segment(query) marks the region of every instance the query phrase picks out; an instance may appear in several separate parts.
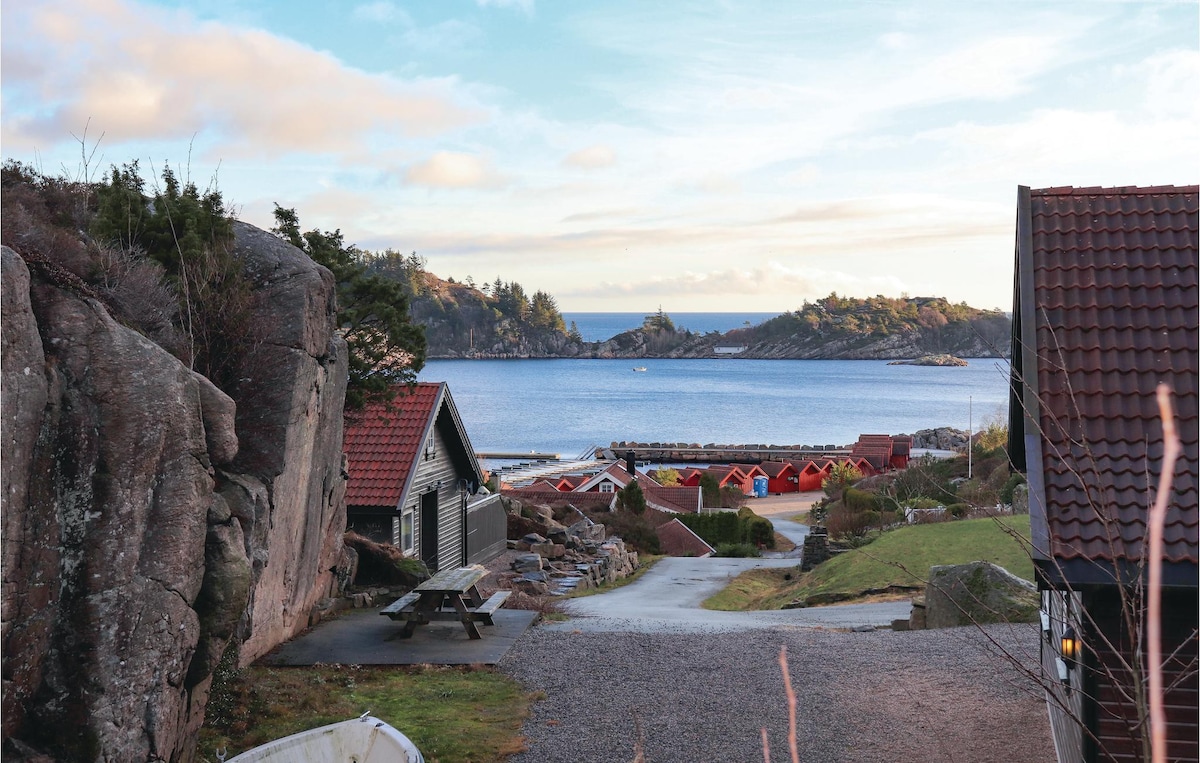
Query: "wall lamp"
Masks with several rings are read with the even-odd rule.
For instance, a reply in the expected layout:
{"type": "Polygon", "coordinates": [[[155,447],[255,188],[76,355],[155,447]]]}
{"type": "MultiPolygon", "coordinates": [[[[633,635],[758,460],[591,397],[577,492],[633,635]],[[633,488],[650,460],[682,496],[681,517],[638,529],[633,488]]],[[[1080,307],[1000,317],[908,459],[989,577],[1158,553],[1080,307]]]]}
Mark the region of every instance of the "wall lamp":
{"type": "Polygon", "coordinates": [[[1076,633],[1073,627],[1068,626],[1064,631],[1061,637],[1061,655],[1063,660],[1067,665],[1069,669],[1073,668],[1078,659],[1080,644],[1076,633]]]}
{"type": "Polygon", "coordinates": [[[1079,640],[1073,627],[1068,626],[1063,632],[1060,641],[1060,656],[1056,657],[1055,661],[1059,678],[1066,686],[1065,690],[1069,694],[1071,690],[1070,674],[1077,662],[1080,646],[1079,640]]]}

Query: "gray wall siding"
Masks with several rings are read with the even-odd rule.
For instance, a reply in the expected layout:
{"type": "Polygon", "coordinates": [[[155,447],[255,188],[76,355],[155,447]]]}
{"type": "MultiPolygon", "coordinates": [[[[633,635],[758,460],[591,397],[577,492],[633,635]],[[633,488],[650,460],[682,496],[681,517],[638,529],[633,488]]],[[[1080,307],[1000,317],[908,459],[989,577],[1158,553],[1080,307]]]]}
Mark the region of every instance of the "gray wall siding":
{"type": "Polygon", "coordinates": [[[495,558],[507,549],[507,520],[504,507],[498,494],[489,496],[480,500],[478,496],[472,498],[468,508],[467,521],[467,560],[469,564],[482,564],[495,558]]]}
{"type": "Polygon", "coordinates": [[[1077,633],[1082,632],[1077,620],[1081,605],[1080,594],[1048,590],[1042,592],[1042,610],[1050,614],[1050,632],[1041,634],[1041,659],[1043,679],[1046,689],[1052,736],[1059,763],[1078,763],[1083,761],[1083,733],[1080,723],[1083,716],[1083,670],[1079,665],[1069,673],[1068,684],[1060,682],[1056,660],[1060,654],[1062,634],[1069,618],[1077,633]]]}
{"type": "Polygon", "coordinates": [[[423,554],[420,545],[421,531],[419,514],[420,496],[440,481],[442,485],[438,490],[438,548],[436,568],[443,569],[461,566],[463,559],[463,507],[459,483],[460,476],[455,470],[439,428],[435,426],[433,458],[426,458],[424,446],[417,454],[412,489],[408,498],[408,505],[416,511],[414,532],[416,553],[418,558],[423,554]]]}

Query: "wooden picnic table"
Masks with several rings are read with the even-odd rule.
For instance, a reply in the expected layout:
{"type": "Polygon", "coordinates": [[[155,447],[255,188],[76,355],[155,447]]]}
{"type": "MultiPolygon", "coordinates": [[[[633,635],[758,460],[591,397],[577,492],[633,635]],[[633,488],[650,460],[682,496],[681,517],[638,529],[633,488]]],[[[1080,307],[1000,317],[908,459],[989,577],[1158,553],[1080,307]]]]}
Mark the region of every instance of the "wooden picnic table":
{"type": "Polygon", "coordinates": [[[484,601],[477,585],[488,572],[480,565],[468,566],[440,571],[379,612],[393,620],[405,622],[400,638],[410,638],[417,627],[436,620],[461,620],[471,640],[482,638],[477,623],[493,625],[493,615],[510,595],[511,591],[497,591],[484,601]]]}

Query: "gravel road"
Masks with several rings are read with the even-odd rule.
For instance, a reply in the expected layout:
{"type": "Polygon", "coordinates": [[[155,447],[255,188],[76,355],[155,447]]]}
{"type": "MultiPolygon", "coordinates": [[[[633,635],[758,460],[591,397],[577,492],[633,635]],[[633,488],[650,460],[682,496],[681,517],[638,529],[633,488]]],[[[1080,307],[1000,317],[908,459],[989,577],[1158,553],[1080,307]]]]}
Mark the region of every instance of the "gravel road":
{"type": "MultiPolygon", "coordinates": [[[[786,647],[791,681],[797,696],[797,745],[801,762],[1029,763],[1055,760],[1044,698],[1018,666],[1037,667],[1038,633],[1034,625],[896,632],[876,628],[909,615],[908,601],[763,612],[711,612],[699,604],[747,568],[795,565],[796,559],[670,559],[663,559],[636,582],[604,594],[569,601],[570,621],[536,626],[520,638],[498,666],[532,691],[544,691],[523,728],[529,748],[510,763],[601,763],[634,761],[640,733],[646,763],[696,763],[701,761],[762,762],[761,729],[766,727],[771,761],[789,761],[787,705],[779,662],[780,647],[786,647]]],[[[808,527],[785,520],[820,496],[814,493],[757,499],[753,508],[800,544],[808,527]]]]}
{"type": "MultiPolygon", "coordinates": [[[[801,761],[917,761],[969,763],[1051,761],[1055,759],[1043,701],[1008,659],[997,655],[983,634],[973,628],[907,632],[846,632],[786,626],[741,631],[646,633],[533,629],[520,639],[499,666],[530,689],[545,692],[524,727],[529,751],[512,758],[512,763],[580,763],[634,760],[639,727],[647,762],[763,761],[760,729],[766,727],[772,761],[788,761],[788,712],[778,659],[781,646],[786,646],[792,683],[798,697],[797,739],[801,761]]],[[[1036,663],[1037,635],[1034,626],[989,626],[987,633],[1028,666],[1036,663]]]]}

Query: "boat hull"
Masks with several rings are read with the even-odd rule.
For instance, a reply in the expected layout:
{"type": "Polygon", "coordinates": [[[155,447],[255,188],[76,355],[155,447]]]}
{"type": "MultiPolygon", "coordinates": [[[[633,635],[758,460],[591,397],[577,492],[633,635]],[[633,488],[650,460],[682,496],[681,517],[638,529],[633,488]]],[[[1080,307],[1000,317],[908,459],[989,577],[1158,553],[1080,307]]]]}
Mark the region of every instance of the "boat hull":
{"type": "Polygon", "coordinates": [[[424,763],[423,757],[414,744],[403,734],[383,721],[369,715],[302,732],[270,742],[242,753],[230,759],[225,763],[424,763]]]}

